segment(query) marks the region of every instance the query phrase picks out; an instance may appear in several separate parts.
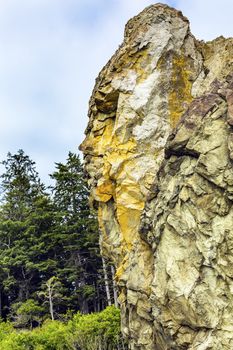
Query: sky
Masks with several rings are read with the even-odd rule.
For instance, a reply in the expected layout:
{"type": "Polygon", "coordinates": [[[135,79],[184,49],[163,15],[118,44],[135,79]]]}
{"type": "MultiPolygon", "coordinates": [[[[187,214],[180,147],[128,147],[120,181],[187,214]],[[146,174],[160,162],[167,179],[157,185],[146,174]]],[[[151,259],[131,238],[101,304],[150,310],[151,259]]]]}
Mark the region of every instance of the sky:
{"type": "MultiPolygon", "coordinates": [[[[42,181],[49,183],[48,175],[54,171],[56,162],[65,162],[69,151],[78,152],[78,145],[82,142],[87,121],[88,102],[98,73],[107,62],[123,40],[124,27],[127,21],[146,7],[156,2],[146,0],[0,0],[0,161],[6,159],[7,152],[16,153],[20,148],[35,161],[42,181]]],[[[210,40],[221,35],[228,37],[233,36],[232,16],[233,10],[233,0],[167,0],[162,2],[181,10],[190,20],[192,33],[199,39],[210,40]]]]}

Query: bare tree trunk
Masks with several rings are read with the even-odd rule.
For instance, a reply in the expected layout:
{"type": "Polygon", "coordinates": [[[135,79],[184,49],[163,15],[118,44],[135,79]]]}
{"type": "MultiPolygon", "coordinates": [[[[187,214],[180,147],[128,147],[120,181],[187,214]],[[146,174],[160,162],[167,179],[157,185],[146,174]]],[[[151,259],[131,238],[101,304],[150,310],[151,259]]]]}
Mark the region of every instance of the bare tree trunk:
{"type": "Polygon", "coordinates": [[[54,321],[54,317],[53,304],[51,297],[49,300],[50,306],[50,312],[52,321],[54,321]]]}
{"type": "Polygon", "coordinates": [[[50,313],[52,321],[54,321],[54,315],[53,306],[52,293],[52,289],[50,285],[48,285],[49,302],[49,305],[50,313]]]}
{"type": "Polygon", "coordinates": [[[82,303],[81,312],[84,314],[88,314],[89,313],[89,309],[87,301],[86,302],[85,298],[82,298],[82,303]]]}
{"type": "Polygon", "coordinates": [[[117,287],[115,279],[115,270],[114,266],[111,265],[112,280],[113,284],[113,288],[114,304],[117,309],[118,307],[117,292],[117,287]]]}
{"type": "Polygon", "coordinates": [[[110,306],[112,305],[111,300],[110,292],[109,281],[107,271],[106,263],[104,258],[102,256],[103,271],[104,277],[105,287],[107,299],[107,303],[109,307],[110,306]]]}

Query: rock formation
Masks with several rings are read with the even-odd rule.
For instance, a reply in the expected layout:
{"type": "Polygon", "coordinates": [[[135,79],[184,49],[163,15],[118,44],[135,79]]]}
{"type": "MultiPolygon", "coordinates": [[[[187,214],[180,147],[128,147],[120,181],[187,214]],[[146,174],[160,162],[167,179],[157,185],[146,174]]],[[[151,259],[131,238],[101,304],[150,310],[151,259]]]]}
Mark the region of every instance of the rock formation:
{"type": "Polygon", "coordinates": [[[102,253],[116,265],[116,279],[119,289],[119,300],[122,312],[122,331],[129,340],[131,349],[150,350],[192,349],[199,350],[228,350],[233,349],[233,150],[233,39],[218,38],[211,42],[197,41],[190,32],[188,20],[179,12],[163,4],[157,4],[149,7],[127,23],[123,43],[99,75],[90,101],[89,120],[85,139],[81,146],[85,156],[85,164],[91,188],[91,201],[98,210],[102,253]]]}

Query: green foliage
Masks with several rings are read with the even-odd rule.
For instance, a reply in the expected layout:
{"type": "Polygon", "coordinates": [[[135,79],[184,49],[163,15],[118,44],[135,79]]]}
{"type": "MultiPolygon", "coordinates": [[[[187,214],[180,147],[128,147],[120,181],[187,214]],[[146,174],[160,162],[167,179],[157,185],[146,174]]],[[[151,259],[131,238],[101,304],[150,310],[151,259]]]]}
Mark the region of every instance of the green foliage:
{"type": "Polygon", "coordinates": [[[56,170],[51,176],[55,185],[51,187],[52,193],[48,194],[35,169],[35,164],[22,150],[15,154],[8,153],[7,159],[2,162],[6,171],[0,176],[2,192],[0,206],[0,300],[0,317],[9,318],[17,323],[18,327],[27,323],[32,325],[34,320],[30,311],[26,317],[26,311],[19,313],[17,308],[24,304],[28,299],[36,301],[48,301],[48,306],[40,314],[41,319],[50,314],[52,319],[59,319],[69,310],[80,311],[85,313],[100,310],[105,306],[105,297],[102,286],[101,277],[101,261],[99,255],[97,220],[94,214],[90,210],[88,202],[89,195],[83,173],[82,165],[78,156],[70,152],[65,164],[57,163],[56,170]],[[50,300],[44,292],[50,288],[46,284],[52,277],[54,286],[50,300]]]}
{"type": "Polygon", "coordinates": [[[103,294],[100,290],[101,288],[101,276],[99,272],[101,269],[101,260],[99,256],[98,231],[98,227],[96,217],[90,210],[88,201],[89,195],[86,183],[84,177],[83,168],[79,156],[69,152],[66,164],[56,163],[56,170],[51,176],[55,183],[52,189],[55,210],[56,212],[56,224],[57,230],[56,235],[58,242],[62,244],[59,256],[59,265],[57,269],[57,275],[65,288],[70,291],[66,301],[68,308],[74,308],[85,313],[96,310],[96,302],[97,294],[101,298],[103,294]]]}
{"type": "MultiPolygon", "coordinates": [[[[122,341],[120,331],[120,314],[119,310],[112,306],[99,313],[95,313],[87,315],[76,314],[71,321],[67,324],[57,321],[49,321],[44,323],[42,327],[29,331],[24,331],[18,332],[13,329],[9,323],[0,323],[0,349],[9,350],[100,350],[114,350],[121,347],[122,341]]],[[[124,348],[126,350],[126,344],[124,348]]]]}
{"type": "Polygon", "coordinates": [[[33,299],[33,295],[40,287],[42,282],[41,278],[53,272],[57,264],[51,264],[50,261],[54,262],[54,243],[52,237],[54,225],[52,202],[40,181],[38,174],[35,169],[35,164],[21,149],[17,154],[13,155],[9,152],[6,160],[1,163],[5,166],[5,172],[1,175],[2,201],[0,208],[0,287],[3,309],[0,310],[1,316],[5,317],[11,311],[13,304],[23,303],[29,298],[33,299]]]}
{"type": "Polygon", "coordinates": [[[28,299],[28,300],[24,302],[20,302],[13,304],[11,308],[12,310],[11,314],[11,318],[14,319],[14,326],[17,327],[25,327],[30,326],[31,329],[33,325],[33,322],[40,323],[40,316],[44,310],[43,307],[38,304],[38,302],[32,299],[28,299]]]}
{"type": "Polygon", "coordinates": [[[0,176],[1,182],[0,223],[0,319],[8,320],[13,322],[0,322],[0,349],[11,350],[110,350],[119,349],[122,342],[120,332],[120,311],[114,307],[110,307],[99,313],[84,314],[101,310],[106,304],[106,300],[102,274],[102,265],[99,253],[97,219],[89,208],[88,199],[89,195],[83,173],[82,165],[78,156],[70,152],[65,164],[57,163],[56,170],[51,176],[55,183],[52,188],[52,194],[47,193],[35,169],[35,163],[21,149],[15,154],[8,153],[6,160],[2,162],[6,171],[0,176]],[[46,320],[42,326],[42,320],[46,320]]]}
{"type": "Polygon", "coordinates": [[[9,336],[14,330],[13,325],[9,322],[0,322],[0,345],[1,343],[4,339],[9,337],[9,336]]]}
{"type": "Polygon", "coordinates": [[[42,284],[42,290],[37,293],[39,297],[43,299],[44,300],[44,304],[48,304],[49,305],[49,309],[50,315],[52,320],[54,320],[54,303],[56,302],[60,303],[59,302],[62,298],[65,299],[63,295],[63,289],[62,284],[56,276],[52,276],[47,282],[42,284]]]}
{"type": "Polygon", "coordinates": [[[111,349],[111,347],[119,343],[120,339],[120,310],[114,307],[115,306],[110,306],[101,312],[87,315],[77,314],[74,316],[73,320],[69,322],[68,326],[71,332],[74,336],[76,346],[77,346],[83,350],[107,349],[111,349]]]}

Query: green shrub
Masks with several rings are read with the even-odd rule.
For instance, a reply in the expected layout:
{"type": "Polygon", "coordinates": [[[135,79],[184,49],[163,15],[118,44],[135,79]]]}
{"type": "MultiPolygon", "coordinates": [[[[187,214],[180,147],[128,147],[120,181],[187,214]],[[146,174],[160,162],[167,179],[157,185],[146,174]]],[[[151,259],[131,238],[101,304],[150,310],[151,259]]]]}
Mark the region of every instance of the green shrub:
{"type": "Polygon", "coordinates": [[[67,323],[63,323],[59,321],[46,321],[42,327],[35,328],[31,331],[26,330],[22,331],[15,331],[11,323],[0,323],[0,349],[3,350],[100,350],[115,350],[121,341],[120,324],[120,311],[112,306],[106,308],[103,312],[84,315],[78,313],[67,323]]]}
{"type": "Polygon", "coordinates": [[[75,350],[74,346],[73,345],[73,336],[69,332],[66,324],[58,321],[48,321],[40,328],[36,329],[32,332],[34,337],[35,343],[38,346],[34,349],[36,350],[75,350]]]}
{"type": "Polygon", "coordinates": [[[1,322],[0,325],[0,344],[5,338],[9,337],[10,334],[14,331],[13,326],[10,322],[1,322]]]}
{"type": "Polygon", "coordinates": [[[32,299],[28,299],[27,301],[23,302],[16,303],[12,305],[12,309],[11,316],[13,318],[14,322],[14,326],[19,328],[28,327],[28,325],[31,329],[33,325],[33,322],[35,322],[38,324],[40,323],[40,316],[43,311],[43,307],[39,306],[38,302],[32,299]]]}
{"type": "Polygon", "coordinates": [[[68,328],[70,332],[74,335],[74,340],[76,348],[80,348],[82,350],[95,350],[100,348],[104,350],[113,348],[119,341],[120,337],[120,310],[113,306],[109,306],[103,311],[99,313],[95,313],[86,315],[82,315],[79,313],[74,316],[72,321],[68,322],[68,328]]]}

